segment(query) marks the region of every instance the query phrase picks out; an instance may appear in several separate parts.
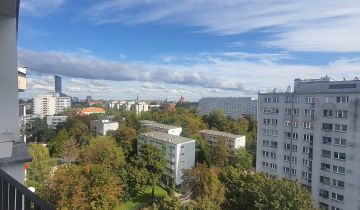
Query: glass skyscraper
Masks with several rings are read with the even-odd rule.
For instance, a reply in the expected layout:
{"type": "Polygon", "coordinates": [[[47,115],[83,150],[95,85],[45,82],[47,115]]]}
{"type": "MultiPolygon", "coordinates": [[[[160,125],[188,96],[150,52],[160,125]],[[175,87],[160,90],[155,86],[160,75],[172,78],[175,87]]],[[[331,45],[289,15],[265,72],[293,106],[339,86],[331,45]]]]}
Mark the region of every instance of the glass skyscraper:
{"type": "Polygon", "coordinates": [[[62,77],[57,75],[55,75],[55,92],[61,94],[62,92],[62,77]]]}

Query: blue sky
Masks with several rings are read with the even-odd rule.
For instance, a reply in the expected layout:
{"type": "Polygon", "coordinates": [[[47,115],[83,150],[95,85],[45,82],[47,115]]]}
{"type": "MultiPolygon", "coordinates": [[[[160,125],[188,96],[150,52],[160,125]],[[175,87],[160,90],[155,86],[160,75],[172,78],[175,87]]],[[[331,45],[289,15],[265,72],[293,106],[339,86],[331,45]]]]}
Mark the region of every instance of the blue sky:
{"type": "Polygon", "coordinates": [[[339,80],[343,78],[351,79],[360,74],[360,1],[329,1],[325,0],[309,1],[290,1],[270,0],[256,1],[234,0],[180,0],[176,1],[168,0],[80,0],[76,1],[64,0],[22,0],[21,5],[18,46],[19,50],[19,65],[28,67],[28,90],[20,97],[30,97],[34,94],[53,90],[53,74],[63,75],[64,92],[72,96],[84,97],[91,94],[94,98],[113,99],[134,99],[138,92],[143,99],[163,99],[176,100],[182,96],[189,100],[195,101],[202,97],[213,96],[256,96],[258,91],[268,91],[274,88],[283,89],[292,84],[295,78],[318,78],[326,75],[339,80]]]}

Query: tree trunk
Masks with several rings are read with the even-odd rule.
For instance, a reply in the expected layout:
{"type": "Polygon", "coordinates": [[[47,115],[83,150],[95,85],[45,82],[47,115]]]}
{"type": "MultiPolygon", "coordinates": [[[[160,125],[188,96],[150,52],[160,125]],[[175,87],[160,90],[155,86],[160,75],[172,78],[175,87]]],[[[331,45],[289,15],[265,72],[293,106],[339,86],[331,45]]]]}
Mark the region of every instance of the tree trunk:
{"type": "Polygon", "coordinates": [[[155,181],[153,181],[152,188],[152,201],[154,204],[155,192],[155,181]]]}

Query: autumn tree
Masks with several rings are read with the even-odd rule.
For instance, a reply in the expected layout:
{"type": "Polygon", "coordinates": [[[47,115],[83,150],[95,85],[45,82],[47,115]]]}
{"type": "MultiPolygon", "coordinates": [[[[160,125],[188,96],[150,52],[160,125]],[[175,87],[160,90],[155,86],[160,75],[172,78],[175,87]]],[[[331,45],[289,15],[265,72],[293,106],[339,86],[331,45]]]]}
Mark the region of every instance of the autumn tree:
{"type": "Polygon", "coordinates": [[[195,161],[201,163],[205,163],[209,165],[210,165],[212,161],[211,156],[211,149],[208,144],[206,140],[202,138],[199,134],[197,134],[190,137],[193,139],[195,139],[195,161]]]}
{"type": "Polygon", "coordinates": [[[73,138],[70,138],[65,141],[63,146],[62,147],[61,156],[65,162],[65,163],[69,164],[73,163],[78,159],[80,151],[78,146],[76,142],[73,138]]]}
{"type": "Polygon", "coordinates": [[[88,165],[72,165],[68,167],[62,167],[57,170],[54,175],[49,181],[50,201],[61,209],[65,208],[70,209],[114,209],[121,201],[122,189],[119,177],[107,168],[99,164],[88,165]]]}
{"type": "Polygon", "coordinates": [[[29,163],[27,173],[25,185],[29,187],[34,187],[36,190],[36,194],[43,198],[46,198],[47,193],[46,192],[46,182],[52,170],[56,163],[56,161],[50,157],[48,149],[44,146],[40,144],[34,143],[30,143],[28,146],[29,152],[32,158],[32,162],[29,163]]]}
{"type": "Polygon", "coordinates": [[[124,124],[120,124],[119,128],[116,130],[110,133],[114,138],[117,143],[123,148],[125,156],[127,157],[132,156],[136,154],[136,143],[137,135],[136,130],[132,128],[127,126],[124,124]]]}
{"type": "Polygon", "coordinates": [[[25,132],[28,137],[28,141],[33,142],[41,142],[45,143],[49,141],[55,136],[55,132],[51,129],[48,126],[43,120],[39,118],[35,118],[31,123],[31,127],[27,128],[25,132]]]}
{"type": "Polygon", "coordinates": [[[181,202],[179,198],[173,195],[170,195],[166,194],[162,200],[161,200],[159,209],[162,210],[178,210],[182,209],[181,206],[181,202]]]}
{"type": "Polygon", "coordinates": [[[215,144],[212,149],[212,163],[217,166],[221,167],[225,167],[229,162],[229,151],[227,147],[226,146],[225,139],[221,138],[215,144]]]}
{"type": "Polygon", "coordinates": [[[230,151],[230,164],[235,167],[238,168],[242,168],[246,170],[252,170],[252,164],[253,158],[251,154],[244,148],[240,148],[238,149],[234,149],[230,151]]]}
{"type": "Polygon", "coordinates": [[[224,198],[224,193],[225,189],[223,184],[220,181],[218,177],[218,170],[213,167],[209,168],[206,164],[198,164],[192,169],[184,170],[183,180],[184,178],[184,184],[191,188],[191,190],[195,199],[199,204],[200,209],[210,210],[212,209],[216,210],[221,209],[221,205],[224,201],[225,197],[224,198]]]}

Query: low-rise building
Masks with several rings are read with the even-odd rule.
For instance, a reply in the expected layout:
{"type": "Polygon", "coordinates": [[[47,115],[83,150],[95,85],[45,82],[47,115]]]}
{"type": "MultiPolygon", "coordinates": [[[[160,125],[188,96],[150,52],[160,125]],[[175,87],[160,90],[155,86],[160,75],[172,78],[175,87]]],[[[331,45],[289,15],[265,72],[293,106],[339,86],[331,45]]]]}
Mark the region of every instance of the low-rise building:
{"type": "Polygon", "coordinates": [[[179,186],[183,182],[182,175],[183,177],[182,169],[190,169],[195,166],[195,140],[179,136],[177,136],[161,132],[153,131],[151,132],[143,133],[138,137],[138,141],[137,145],[138,155],[140,147],[144,144],[150,144],[155,146],[162,150],[163,154],[165,155],[166,165],[166,170],[163,177],[163,181],[168,184],[174,183],[179,186]]]}
{"type": "Polygon", "coordinates": [[[47,116],[46,118],[47,126],[48,124],[49,128],[56,129],[59,124],[62,123],[66,122],[66,121],[68,117],[66,116],[47,116]]]}
{"type": "Polygon", "coordinates": [[[109,131],[117,130],[119,126],[119,123],[117,122],[106,119],[104,120],[92,120],[90,123],[90,128],[92,135],[106,135],[108,132],[109,131]]]}
{"type": "Polygon", "coordinates": [[[142,127],[145,128],[147,128],[153,131],[163,132],[166,133],[171,134],[176,136],[180,136],[180,135],[182,131],[182,127],[173,126],[171,125],[161,124],[154,121],[146,120],[141,120],[140,122],[142,127]]]}
{"type": "Polygon", "coordinates": [[[210,146],[214,146],[219,140],[223,139],[225,142],[226,147],[230,149],[235,149],[244,148],[246,144],[246,136],[242,135],[237,135],[230,133],[217,131],[211,130],[203,130],[199,131],[202,137],[206,140],[207,140],[210,145],[210,146]]]}
{"type": "Polygon", "coordinates": [[[149,110],[149,106],[146,102],[142,101],[143,102],[138,102],[133,105],[132,106],[131,108],[138,114],[142,112],[145,112],[149,110]]]}

